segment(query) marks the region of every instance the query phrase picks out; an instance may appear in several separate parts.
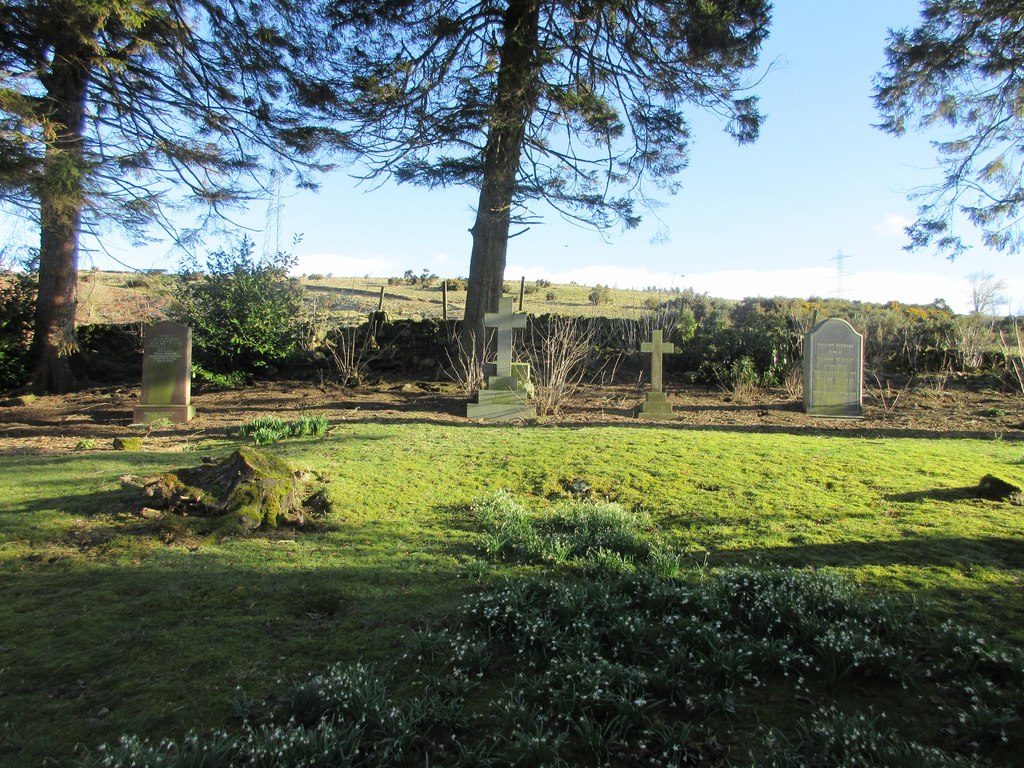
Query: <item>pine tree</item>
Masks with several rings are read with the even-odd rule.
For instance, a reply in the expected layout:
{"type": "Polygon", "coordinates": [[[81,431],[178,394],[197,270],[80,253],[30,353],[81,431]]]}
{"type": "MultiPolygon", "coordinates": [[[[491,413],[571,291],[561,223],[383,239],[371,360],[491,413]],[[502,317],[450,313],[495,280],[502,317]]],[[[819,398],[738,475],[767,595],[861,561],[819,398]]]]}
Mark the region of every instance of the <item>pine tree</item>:
{"type": "Polygon", "coordinates": [[[914,194],[921,201],[916,222],[908,230],[911,249],[933,247],[953,258],[967,248],[956,228],[957,219],[964,218],[980,231],[984,243],[999,251],[1017,252],[1024,244],[1021,219],[1024,196],[1021,149],[1024,144],[1024,7],[1016,0],[924,0],[921,25],[911,30],[891,31],[886,51],[888,65],[876,80],[875,101],[883,120],[879,127],[899,137],[911,129],[942,132],[945,136],[935,142],[944,178],[937,185],[914,194]]]}
{"type": "Polygon", "coordinates": [[[481,354],[483,312],[493,310],[500,295],[511,227],[535,221],[529,201],[545,201],[564,216],[602,228],[637,226],[647,195],[647,182],[664,191],[676,190],[675,176],[687,164],[688,123],[684,111],[692,106],[725,115],[727,129],[740,143],[755,140],[761,121],[755,97],[747,96],[742,77],[755,63],[769,23],[770,4],[765,0],[685,0],[666,3],[647,0],[522,0],[461,2],[450,0],[335,0],[331,16],[337,28],[335,55],[343,117],[352,124],[355,148],[368,161],[368,176],[432,186],[467,184],[480,189],[474,225],[463,337],[481,354]]]}
{"type": "MultiPolygon", "coordinates": [[[[316,52],[296,45],[298,27],[308,24],[308,9],[299,3],[259,4],[229,0],[9,0],[0,7],[0,202],[31,217],[40,225],[39,286],[32,350],[33,386],[38,391],[66,391],[73,383],[68,358],[75,348],[75,315],[79,244],[83,232],[97,233],[114,223],[141,239],[153,224],[171,228],[172,210],[189,209],[199,220],[247,200],[258,186],[268,151],[288,160],[300,184],[307,184],[319,149],[342,144],[341,134],[315,121],[316,110],[330,102],[331,93],[306,74],[315,70],[316,52]]],[[[175,233],[186,240],[196,229],[175,233]]]]}

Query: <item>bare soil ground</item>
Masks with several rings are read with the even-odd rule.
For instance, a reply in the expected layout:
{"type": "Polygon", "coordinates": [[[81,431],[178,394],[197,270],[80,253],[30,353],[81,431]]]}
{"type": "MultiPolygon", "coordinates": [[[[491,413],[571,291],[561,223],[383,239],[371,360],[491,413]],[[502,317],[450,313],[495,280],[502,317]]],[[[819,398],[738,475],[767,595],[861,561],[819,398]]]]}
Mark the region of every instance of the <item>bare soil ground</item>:
{"type": "MultiPolygon", "coordinates": [[[[224,437],[231,429],[262,415],[292,419],[303,413],[324,415],[334,424],[349,422],[428,423],[465,423],[466,396],[452,386],[426,382],[394,382],[351,389],[288,381],[264,381],[239,390],[198,390],[193,398],[198,414],[190,423],[179,425],[132,426],[132,415],[139,396],[139,387],[107,387],[58,396],[45,396],[23,405],[0,406],[0,453],[66,453],[78,450],[113,450],[113,438],[142,435],[146,451],[195,450],[203,440],[224,437]]],[[[559,415],[538,419],[537,426],[655,425],[672,428],[886,437],[975,438],[1024,440],[1024,397],[999,386],[994,380],[946,381],[883,390],[868,389],[864,396],[865,416],[861,420],[816,419],[804,413],[801,401],[781,390],[764,390],[747,399],[698,387],[668,388],[677,418],[661,422],[638,421],[634,415],[644,397],[634,386],[583,387],[559,415]]]]}

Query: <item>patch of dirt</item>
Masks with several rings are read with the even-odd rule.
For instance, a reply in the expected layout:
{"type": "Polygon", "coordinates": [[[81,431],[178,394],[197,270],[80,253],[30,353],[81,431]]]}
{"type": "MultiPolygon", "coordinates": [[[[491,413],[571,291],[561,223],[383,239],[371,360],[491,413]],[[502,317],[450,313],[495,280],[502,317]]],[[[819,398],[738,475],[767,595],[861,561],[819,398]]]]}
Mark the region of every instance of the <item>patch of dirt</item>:
{"type": "MultiPolygon", "coordinates": [[[[239,390],[200,390],[192,397],[198,416],[183,425],[131,426],[133,411],[140,395],[139,387],[114,387],[86,390],[62,396],[43,396],[24,406],[0,407],[0,453],[69,453],[78,450],[112,450],[115,437],[143,436],[145,451],[195,451],[205,439],[224,437],[230,430],[259,416],[276,416],[289,420],[305,414],[326,416],[332,424],[351,422],[410,423],[467,423],[465,409],[468,399],[453,386],[429,382],[395,382],[350,389],[290,381],[264,381],[239,390]]],[[[633,386],[583,387],[558,416],[539,419],[535,426],[628,425],[632,426],[807,434],[849,434],[853,436],[1024,439],[1024,397],[999,388],[993,379],[952,379],[942,382],[882,390],[870,388],[865,391],[863,420],[818,419],[804,414],[801,402],[780,389],[762,391],[749,401],[737,402],[729,394],[699,387],[667,387],[676,418],[664,421],[639,421],[634,414],[643,401],[643,393],[633,386]]]]}

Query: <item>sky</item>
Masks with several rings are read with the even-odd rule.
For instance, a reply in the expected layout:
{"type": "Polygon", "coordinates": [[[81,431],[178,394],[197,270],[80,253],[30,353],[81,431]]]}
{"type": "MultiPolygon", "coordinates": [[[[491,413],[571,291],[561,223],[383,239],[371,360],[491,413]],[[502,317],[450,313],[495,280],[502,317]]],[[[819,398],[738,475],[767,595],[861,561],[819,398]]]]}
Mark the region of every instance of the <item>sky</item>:
{"type": "MultiPolygon", "coordinates": [[[[1003,255],[977,246],[953,261],[927,252],[907,253],[904,229],[917,209],[908,192],[941,179],[928,136],[891,137],[872,126],[879,120],[871,99],[873,77],[883,66],[887,29],[917,26],[920,0],[775,0],[771,34],[762,52],[762,64],[772,66],[755,90],[767,118],[757,143],[740,147],[724,133],[721,121],[693,112],[690,165],[678,176],[683,188],[635,231],[605,235],[562,221],[555,212],[539,209],[545,222],[509,242],[506,278],[632,287],[688,288],[717,297],[739,299],[749,296],[834,297],[879,302],[927,303],[941,297],[960,313],[970,310],[969,274],[987,273],[1006,284],[1007,311],[1024,310],[1024,255],[1003,255]],[[660,243],[656,235],[664,225],[669,239],[660,243]]],[[[434,190],[386,184],[372,191],[354,181],[358,168],[340,168],[324,179],[319,193],[282,194],[279,209],[267,204],[253,206],[243,223],[266,232],[252,235],[261,248],[291,250],[298,258],[297,272],[357,276],[397,276],[409,269],[453,277],[468,274],[475,193],[470,189],[434,190]]],[[[174,268],[179,257],[164,246],[136,248],[110,241],[107,250],[121,263],[134,268],[174,268]]],[[[120,268],[100,253],[83,256],[83,267],[120,268]]]]}

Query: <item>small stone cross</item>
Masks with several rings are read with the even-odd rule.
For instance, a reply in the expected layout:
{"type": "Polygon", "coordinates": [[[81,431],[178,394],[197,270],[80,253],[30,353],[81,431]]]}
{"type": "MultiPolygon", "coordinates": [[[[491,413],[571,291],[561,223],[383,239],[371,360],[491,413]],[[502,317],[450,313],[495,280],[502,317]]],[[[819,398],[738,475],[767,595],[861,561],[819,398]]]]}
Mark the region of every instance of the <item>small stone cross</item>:
{"type": "Polygon", "coordinates": [[[641,352],[651,352],[651,371],[652,393],[661,393],[663,389],[662,360],[663,354],[671,354],[676,352],[674,344],[663,342],[663,330],[652,330],[652,341],[642,343],[641,352]]]}
{"type": "Polygon", "coordinates": [[[513,329],[525,329],[527,324],[527,313],[513,311],[514,301],[511,296],[504,296],[499,299],[498,312],[484,314],[484,327],[489,328],[495,328],[497,332],[497,355],[496,364],[498,377],[510,377],[512,373],[512,337],[513,329]]]}

